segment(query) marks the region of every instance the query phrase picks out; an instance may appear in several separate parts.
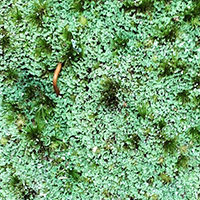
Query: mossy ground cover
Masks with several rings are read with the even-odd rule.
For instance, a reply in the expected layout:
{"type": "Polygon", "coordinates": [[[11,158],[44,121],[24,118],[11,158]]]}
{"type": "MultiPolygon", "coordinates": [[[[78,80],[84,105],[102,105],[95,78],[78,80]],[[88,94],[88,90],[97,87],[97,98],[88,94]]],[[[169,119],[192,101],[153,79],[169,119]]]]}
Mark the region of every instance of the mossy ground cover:
{"type": "Polygon", "coordinates": [[[170,199],[175,200],[188,199],[193,200],[200,199],[200,16],[199,12],[200,4],[198,0],[174,0],[170,1],[164,0],[68,0],[64,1],[54,0],[50,1],[34,0],[29,1],[21,0],[1,0],[0,5],[0,137],[0,199],[12,200],[27,199],[56,199],[60,200],[73,199],[107,199],[134,200],[138,199],[163,200],[170,199]],[[53,89],[52,83],[54,71],[58,62],[62,62],[63,66],[58,80],[61,96],[57,97],[53,89]]]}

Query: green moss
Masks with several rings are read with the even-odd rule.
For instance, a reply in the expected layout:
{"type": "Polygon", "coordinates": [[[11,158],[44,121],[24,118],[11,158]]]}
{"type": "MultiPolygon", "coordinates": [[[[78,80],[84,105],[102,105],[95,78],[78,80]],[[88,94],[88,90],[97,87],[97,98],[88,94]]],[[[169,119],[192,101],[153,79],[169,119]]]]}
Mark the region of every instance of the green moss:
{"type": "Polygon", "coordinates": [[[43,17],[47,15],[49,4],[48,6],[48,1],[47,1],[37,0],[39,1],[34,1],[32,5],[33,5],[32,9],[32,13],[28,16],[29,21],[34,25],[39,26],[37,27],[42,27],[44,22],[43,19],[43,17]]]}
{"type": "Polygon", "coordinates": [[[72,37],[73,39],[72,34],[69,30],[69,26],[65,26],[62,31],[62,35],[61,36],[65,42],[69,42],[70,44],[72,37]]]}
{"type": "Polygon", "coordinates": [[[182,154],[178,157],[177,163],[176,164],[177,168],[184,168],[184,169],[188,168],[188,164],[189,160],[188,156],[186,156],[182,154]]]}
{"type": "Polygon", "coordinates": [[[175,138],[171,138],[169,139],[164,139],[163,148],[166,153],[174,153],[176,151],[177,147],[177,139],[175,138]]]}
{"type": "Polygon", "coordinates": [[[158,127],[162,130],[166,125],[166,123],[163,117],[158,123],[158,127]]]}
{"type": "Polygon", "coordinates": [[[149,103],[147,102],[145,103],[140,103],[142,104],[138,106],[138,109],[139,117],[142,117],[144,120],[146,117],[149,113],[148,108],[149,110],[149,103]]]}
{"type": "Polygon", "coordinates": [[[101,86],[101,94],[100,103],[105,105],[106,107],[111,108],[117,108],[119,101],[118,96],[117,98],[118,91],[120,87],[120,86],[117,82],[112,79],[105,76],[102,80],[100,84],[101,86]]]}
{"type": "Polygon", "coordinates": [[[167,76],[168,76],[172,75],[174,72],[174,66],[169,63],[169,61],[164,59],[164,60],[161,61],[159,67],[162,71],[158,74],[162,77],[167,76]]]}
{"type": "Polygon", "coordinates": [[[191,22],[192,18],[194,18],[198,16],[199,14],[200,6],[200,2],[197,0],[192,0],[193,4],[192,2],[192,6],[188,7],[184,10],[184,20],[189,22],[190,20],[191,22]]]}
{"type": "Polygon", "coordinates": [[[81,43],[80,39],[79,37],[78,39],[76,35],[76,40],[75,41],[72,32],[69,31],[69,26],[67,25],[63,28],[62,33],[60,36],[62,40],[61,39],[60,43],[62,47],[62,52],[60,60],[66,64],[71,65],[72,62],[75,61],[77,62],[82,57],[84,53],[83,52],[83,47],[81,43]]]}
{"type": "Polygon", "coordinates": [[[84,5],[86,4],[84,3],[93,2],[97,2],[100,0],[86,0],[88,1],[82,0],[73,0],[73,3],[71,5],[71,9],[78,12],[83,12],[85,9],[84,5]]]}
{"type": "Polygon", "coordinates": [[[167,21],[163,21],[161,24],[161,22],[155,25],[155,31],[153,35],[152,33],[152,38],[158,40],[159,40],[160,43],[163,44],[163,40],[167,42],[174,43],[179,36],[180,34],[180,23],[176,21],[172,18],[167,21]]]}
{"type": "Polygon", "coordinates": [[[27,102],[31,102],[32,106],[32,110],[33,108],[35,110],[34,114],[35,112],[36,117],[41,117],[44,121],[48,119],[50,117],[55,106],[55,104],[51,98],[47,95],[44,92],[39,86],[35,86],[31,84],[27,84],[27,85],[24,89],[24,100],[25,98],[27,102]]]}
{"type": "Polygon", "coordinates": [[[176,96],[177,100],[179,100],[184,104],[189,102],[190,100],[189,96],[190,94],[188,90],[184,90],[181,92],[177,93],[177,98],[176,96]]]}
{"type": "Polygon", "coordinates": [[[124,2],[123,0],[123,8],[125,11],[129,11],[127,12],[134,10],[132,11],[142,12],[151,11],[153,8],[154,4],[154,0],[142,0],[138,3],[137,3],[134,1],[129,0],[125,0],[124,2]]]}
{"type": "Polygon", "coordinates": [[[42,134],[42,133],[44,129],[45,125],[43,121],[40,120],[42,119],[37,119],[37,120],[38,121],[32,120],[33,122],[25,127],[24,130],[25,135],[27,139],[36,142],[34,143],[39,143],[41,142],[42,134]]]}
{"type": "Polygon", "coordinates": [[[18,176],[13,174],[13,177],[12,175],[9,183],[10,187],[10,190],[15,193],[15,195],[19,198],[28,199],[32,199],[36,197],[37,193],[34,189],[30,187],[26,184],[24,185],[22,181],[18,176]]]}
{"type": "Polygon", "coordinates": [[[42,53],[46,54],[47,55],[51,55],[52,49],[51,45],[44,39],[40,38],[37,40],[37,42],[35,51],[35,55],[38,59],[38,57],[41,57],[42,53]]]}
{"type": "Polygon", "coordinates": [[[122,49],[121,48],[123,49],[126,48],[127,44],[129,40],[130,39],[126,36],[122,34],[124,33],[119,34],[115,35],[115,36],[112,43],[113,48],[114,52],[116,50],[122,49]]]}
{"type": "Polygon", "coordinates": [[[136,150],[135,149],[137,150],[139,148],[139,144],[141,139],[140,138],[137,134],[134,134],[127,136],[126,140],[122,143],[125,143],[123,144],[123,148],[129,150],[127,149],[131,149],[132,151],[132,149],[136,150]]]}
{"type": "Polygon", "coordinates": [[[159,176],[161,180],[164,184],[168,184],[172,182],[171,177],[165,173],[161,173],[159,176]]]}
{"type": "Polygon", "coordinates": [[[159,200],[159,195],[154,194],[151,196],[151,200],[159,200]]]}
{"type": "Polygon", "coordinates": [[[70,171],[68,172],[71,178],[75,179],[76,181],[80,179],[81,175],[82,174],[77,171],[78,170],[73,169],[72,170],[68,170],[70,171]]]}
{"type": "Polygon", "coordinates": [[[3,98],[2,104],[7,112],[11,112],[13,116],[13,117],[19,114],[23,113],[24,109],[22,105],[18,102],[14,101],[9,101],[5,98],[4,100],[3,98]]]}
{"type": "Polygon", "coordinates": [[[193,97],[194,107],[193,109],[198,109],[200,105],[200,95],[195,96],[193,97]]]}
{"type": "Polygon", "coordinates": [[[196,74],[192,79],[193,87],[197,89],[200,89],[200,74],[196,74]]]}
{"type": "Polygon", "coordinates": [[[18,9],[16,5],[15,7],[12,8],[11,12],[11,16],[14,21],[14,22],[18,23],[21,22],[22,18],[23,18],[21,10],[18,9]]]}
{"type": "Polygon", "coordinates": [[[7,67],[5,71],[0,72],[3,76],[4,80],[8,85],[12,85],[16,82],[19,81],[19,73],[15,68],[7,67]]]}
{"type": "Polygon", "coordinates": [[[193,140],[198,140],[196,141],[200,142],[200,127],[196,126],[192,127],[188,130],[189,136],[190,134],[193,140]]]}
{"type": "Polygon", "coordinates": [[[175,71],[184,72],[186,73],[187,68],[187,64],[179,58],[177,54],[173,55],[170,55],[167,60],[166,58],[161,60],[159,64],[159,68],[160,72],[159,71],[159,76],[162,77],[173,75],[175,71]]]}
{"type": "Polygon", "coordinates": [[[0,46],[1,46],[3,51],[7,48],[11,46],[9,45],[11,45],[9,32],[3,27],[0,29],[0,35],[2,35],[2,37],[0,41],[0,46]]]}

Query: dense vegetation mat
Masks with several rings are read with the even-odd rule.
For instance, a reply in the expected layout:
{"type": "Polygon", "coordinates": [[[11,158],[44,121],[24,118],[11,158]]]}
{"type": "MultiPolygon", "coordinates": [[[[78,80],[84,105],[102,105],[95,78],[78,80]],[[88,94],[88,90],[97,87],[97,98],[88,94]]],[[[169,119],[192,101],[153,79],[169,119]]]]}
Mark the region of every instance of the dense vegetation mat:
{"type": "Polygon", "coordinates": [[[98,0],[46,0],[1,0],[0,5],[0,128],[0,199],[12,200],[29,199],[49,199],[67,200],[85,199],[156,200],[177,200],[188,199],[193,200],[200,199],[200,13],[200,4],[198,0],[159,0],[98,0]],[[60,92],[58,98],[53,89],[53,77],[56,66],[60,61],[63,65],[57,81],[60,92]]]}

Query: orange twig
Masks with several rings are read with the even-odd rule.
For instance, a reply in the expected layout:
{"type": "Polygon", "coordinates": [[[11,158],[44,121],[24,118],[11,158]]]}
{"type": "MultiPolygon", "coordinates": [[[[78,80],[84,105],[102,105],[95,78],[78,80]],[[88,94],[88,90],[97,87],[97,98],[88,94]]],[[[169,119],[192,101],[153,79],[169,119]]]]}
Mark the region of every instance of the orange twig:
{"type": "Polygon", "coordinates": [[[59,62],[56,69],[54,73],[53,80],[53,86],[55,93],[56,91],[57,96],[59,96],[60,92],[58,87],[57,86],[57,81],[59,73],[62,67],[62,63],[59,62]]]}

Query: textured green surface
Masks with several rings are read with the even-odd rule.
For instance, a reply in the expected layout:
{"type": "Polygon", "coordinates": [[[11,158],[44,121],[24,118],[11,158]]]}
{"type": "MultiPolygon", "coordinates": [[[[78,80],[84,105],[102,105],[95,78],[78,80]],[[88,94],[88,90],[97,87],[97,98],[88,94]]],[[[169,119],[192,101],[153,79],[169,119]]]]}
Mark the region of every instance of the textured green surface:
{"type": "Polygon", "coordinates": [[[60,200],[73,199],[118,199],[127,200],[140,199],[161,200],[172,199],[176,200],[187,199],[193,200],[200,199],[200,61],[200,4],[198,0],[189,1],[175,0],[112,1],[108,0],[97,1],[87,0],[46,1],[4,0],[0,2],[0,95],[0,199],[12,200],[27,199],[56,199],[60,200]],[[58,82],[62,97],[56,97],[52,84],[53,74],[58,62],[64,63],[58,82]]]}

